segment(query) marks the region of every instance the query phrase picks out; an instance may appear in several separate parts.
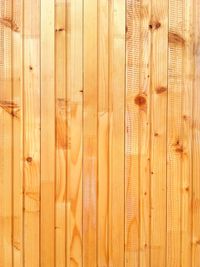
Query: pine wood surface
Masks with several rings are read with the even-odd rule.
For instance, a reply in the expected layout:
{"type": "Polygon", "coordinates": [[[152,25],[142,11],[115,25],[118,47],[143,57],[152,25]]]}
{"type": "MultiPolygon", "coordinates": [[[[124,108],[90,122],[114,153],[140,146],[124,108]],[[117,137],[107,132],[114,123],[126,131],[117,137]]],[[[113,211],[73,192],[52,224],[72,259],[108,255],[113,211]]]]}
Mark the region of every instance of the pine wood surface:
{"type": "Polygon", "coordinates": [[[200,77],[200,2],[195,0],[8,0],[0,0],[0,267],[200,267],[200,77]]]}

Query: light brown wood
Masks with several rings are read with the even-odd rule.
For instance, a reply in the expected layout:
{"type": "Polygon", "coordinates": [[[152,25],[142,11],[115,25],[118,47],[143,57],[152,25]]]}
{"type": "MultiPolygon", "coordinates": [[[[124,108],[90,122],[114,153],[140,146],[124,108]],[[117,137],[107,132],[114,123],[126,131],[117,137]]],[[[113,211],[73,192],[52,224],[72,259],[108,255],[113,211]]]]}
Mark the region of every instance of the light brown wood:
{"type": "Polygon", "coordinates": [[[0,266],[5,266],[12,267],[12,211],[13,207],[12,202],[12,169],[13,159],[12,155],[13,151],[12,126],[13,122],[13,118],[12,114],[14,106],[12,95],[12,29],[9,27],[4,27],[3,24],[12,22],[12,3],[8,0],[4,1],[1,1],[0,5],[1,23],[1,47],[0,54],[1,58],[0,69],[0,89],[1,87],[0,96],[0,130],[1,128],[0,135],[0,181],[0,236],[0,266]]]}
{"type": "Polygon", "coordinates": [[[56,266],[65,267],[66,265],[66,201],[67,185],[66,187],[67,179],[66,181],[67,175],[67,124],[67,104],[66,81],[66,58],[67,47],[66,43],[67,39],[66,22],[66,16],[67,6],[65,2],[56,1],[55,4],[55,85],[56,111],[56,154],[55,165],[56,169],[55,198],[56,203],[55,204],[55,261],[56,266]]]}
{"type": "Polygon", "coordinates": [[[83,111],[83,11],[83,4],[81,0],[73,0],[68,2],[67,7],[67,22],[66,26],[67,32],[67,215],[67,266],[82,266],[83,246],[82,223],[83,217],[82,206],[83,202],[82,200],[83,194],[82,175],[83,171],[82,169],[83,153],[82,154],[83,147],[83,111]]]}
{"type": "Polygon", "coordinates": [[[54,0],[43,0],[41,3],[41,55],[41,152],[41,195],[40,226],[40,248],[41,250],[40,265],[44,267],[53,267],[55,264],[55,187],[56,183],[55,178],[56,174],[55,161],[56,157],[55,144],[55,110],[56,112],[55,103],[55,61],[55,11],[54,0]]]}
{"type": "Polygon", "coordinates": [[[24,78],[23,105],[23,139],[24,145],[23,149],[24,153],[23,155],[24,161],[23,167],[24,181],[24,256],[24,265],[28,266],[30,261],[33,267],[39,265],[40,259],[40,196],[40,124],[40,95],[41,91],[40,84],[40,19],[39,15],[40,5],[39,1],[30,2],[29,0],[24,3],[24,39],[23,46],[24,52],[23,56],[24,78]],[[32,24],[35,18],[37,23],[32,24]]]}
{"type": "Polygon", "coordinates": [[[97,13],[98,1],[84,0],[84,15],[83,19],[84,23],[84,41],[83,48],[84,46],[83,63],[84,72],[83,81],[83,91],[84,95],[83,110],[83,234],[84,232],[83,241],[83,266],[97,266],[97,233],[96,235],[97,227],[97,154],[97,141],[98,137],[97,124],[97,118],[98,84],[98,80],[97,76],[98,72],[97,61],[97,13]],[[87,59],[89,55],[90,60],[87,59]]]}
{"type": "Polygon", "coordinates": [[[23,88],[24,83],[23,79],[24,75],[23,70],[23,33],[24,29],[23,10],[23,1],[13,0],[13,20],[18,26],[18,31],[12,32],[12,64],[13,86],[12,84],[13,92],[13,102],[16,106],[15,113],[16,115],[13,121],[13,130],[15,133],[13,136],[13,265],[17,267],[22,266],[23,260],[23,187],[24,183],[23,178],[23,165],[24,161],[23,146],[24,148],[23,141],[23,88]]]}
{"type": "Polygon", "coordinates": [[[33,0],[0,0],[0,267],[199,267],[200,263],[200,191],[199,162],[200,158],[199,85],[199,57],[200,5],[198,0],[33,0]]]}

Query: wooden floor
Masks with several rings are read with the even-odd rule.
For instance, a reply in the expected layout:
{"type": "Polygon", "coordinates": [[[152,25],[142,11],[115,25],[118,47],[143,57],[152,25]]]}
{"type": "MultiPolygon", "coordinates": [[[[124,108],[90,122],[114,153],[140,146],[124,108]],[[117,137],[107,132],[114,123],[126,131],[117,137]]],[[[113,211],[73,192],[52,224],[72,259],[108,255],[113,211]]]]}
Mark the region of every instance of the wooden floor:
{"type": "Polygon", "coordinates": [[[200,267],[200,0],[0,0],[0,267],[200,267]]]}

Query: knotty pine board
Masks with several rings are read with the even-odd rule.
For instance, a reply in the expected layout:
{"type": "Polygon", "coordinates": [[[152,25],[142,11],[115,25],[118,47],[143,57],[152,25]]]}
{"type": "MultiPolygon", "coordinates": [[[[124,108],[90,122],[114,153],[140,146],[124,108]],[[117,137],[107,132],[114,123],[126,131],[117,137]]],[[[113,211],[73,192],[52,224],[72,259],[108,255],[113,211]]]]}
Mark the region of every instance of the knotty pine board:
{"type": "Polygon", "coordinates": [[[200,267],[200,259],[200,95],[199,91],[200,83],[200,2],[195,0],[0,0],[0,267],[200,267]]]}

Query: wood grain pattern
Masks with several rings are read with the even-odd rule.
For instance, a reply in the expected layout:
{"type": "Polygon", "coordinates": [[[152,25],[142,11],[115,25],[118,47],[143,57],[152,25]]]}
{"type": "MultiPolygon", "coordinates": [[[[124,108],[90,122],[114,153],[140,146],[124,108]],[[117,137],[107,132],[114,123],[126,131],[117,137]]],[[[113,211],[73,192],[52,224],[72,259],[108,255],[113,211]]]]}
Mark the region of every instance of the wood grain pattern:
{"type": "Polygon", "coordinates": [[[24,132],[23,136],[24,146],[24,166],[23,164],[24,172],[24,265],[28,266],[30,263],[33,267],[39,265],[40,257],[40,253],[39,249],[40,243],[40,124],[40,57],[40,5],[39,1],[29,2],[24,3],[24,42],[23,46],[24,52],[24,75],[23,112],[23,128],[24,132]],[[37,23],[33,25],[33,20],[36,19],[37,23]],[[33,9],[35,11],[30,14],[28,13],[33,9]]]}
{"type": "Polygon", "coordinates": [[[0,267],[200,267],[200,174],[199,162],[200,158],[199,83],[200,4],[197,0],[35,0],[0,0],[0,267]]]}

